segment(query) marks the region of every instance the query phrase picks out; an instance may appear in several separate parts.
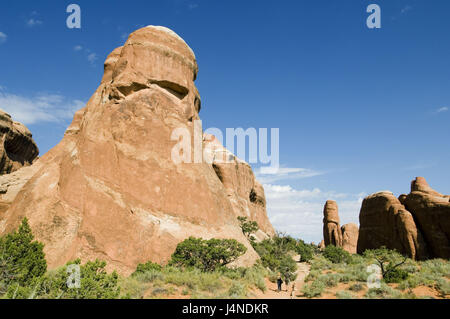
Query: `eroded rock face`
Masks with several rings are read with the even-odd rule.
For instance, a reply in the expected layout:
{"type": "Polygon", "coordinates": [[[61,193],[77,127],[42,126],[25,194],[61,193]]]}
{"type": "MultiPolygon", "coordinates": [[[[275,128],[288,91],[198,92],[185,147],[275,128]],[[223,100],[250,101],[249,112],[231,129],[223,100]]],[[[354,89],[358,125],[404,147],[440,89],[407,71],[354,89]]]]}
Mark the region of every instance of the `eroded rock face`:
{"type": "Polygon", "coordinates": [[[338,206],[336,202],[328,199],[324,207],[323,232],[324,240],[320,243],[319,248],[323,250],[326,246],[333,245],[342,248],[352,254],[356,253],[356,248],[358,236],[358,225],[350,223],[342,226],[341,228],[339,224],[340,222],[338,210],[338,206]]]}
{"type": "Polygon", "coordinates": [[[360,230],[358,244],[358,252],[360,253],[367,249],[378,248],[382,246],[396,250],[412,258],[420,259],[433,258],[450,258],[450,197],[439,193],[431,188],[423,177],[417,177],[411,184],[411,193],[407,195],[403,194],[397,199],[390,193],[383,192],[369,196],[364,200],[360,214],[360,230]]]}
{"type": "Polygon", "coordinates": [[[25,166],[31,165],[38,155],[39,154],[39,150],[36,144],[32,138],[31,132],[21,123],[13,121],[10,115],[0,109],[0,136],[1,140],[0,147],[0,175],[9,174],[25,166]]]}
{"type": "Polygon", "coordinates": [[[177,142],[170,138],[177,127],[187,129],[194,137],[194,121],[199,118],[200,97],[194,83],[198,69],[194,54],[182,39],[166,28],[149,26],[138,30],[131,34],[123,47],[114,50],[106,60],[104,76],[100,85],[85,107],[77,112],[62,141],[40,159],[38,169],[23,186],[0,222],[0,233],[4,234],[17,227],[23,217],[27,216],[37,239],[44,242],[47,259],[51,268],[59,266],[72,259],[79,258],[85,261],[97,258],[107,261],[109,266],[126,275],[134,270],[137,264],[150,260],[161,263],[167,262],[178,243],[190,236],[209,238],[234,238],[246,245],[248,250],[237,264],[250,265],[258,258],[240,229],[236,216],[245,215],[258,222],[262,230],[271,234],[273,229],[266,215],[263,189],[255,180],[250,167],[237,159],[233,165],[225,166],[204,162],[175,164],[171,157],[172,149],[177,142]]]}
{"type": "Polygon", "coordinates": [[[413,216],[391,192],[381,192],[369,196],[364,199],[359,216],[360,226],[357,248],[358,253],[362,253],[367,249],[375,249],[384,246],[390,249],[394,249],[403,254],[412,258],[423,259],[427,257],[427,246],[421,233],[416,226],[413,216]]]}
{"type": "Polygon", "coordinates": [[[205,134],[203,138],[205,148],[211,155],[211,163],[217,175],[224,186],[228,197],[231,203],[236,216],[245,216],[257,222],[259,227],[264,233],[258,232],[256,235],[257,239],[263,240],[268,235],[274,235],[275,231],[267,217],[266,210],[266,201],[263,187],[256,179],[252,170],[249,164],[235,156],[229,151],[212,135],[205,134]]]}
{"type": "Polygon", "coordinates": [[[324,207],[323,231],[324,241],[325,246],[332,245],[338,247],[342,247],[342,234],[341,229],[339,223],[338,206],[336,202],[328,199],[324,207]]]}
{"type": "Polygon", "coordinates": [[[433,258],[441,258],[450,259],[450,206],[449,197],[441,194],[433,190],[422,177],[419,177],[411,183],[411,193],[405,198],[405,206],[413,215],[418,227],[421,231],[428,246],[428,254],[433,258]]]}
{"type": "Polygon", "coordinates": [[[346,224],[341,227],[342,237],[342,248],[352,254],[356,254],[357,252],[357,244],[358,240],[359,230],[357,225],[353,223],[348,223],[350,224],[346,224]]]}

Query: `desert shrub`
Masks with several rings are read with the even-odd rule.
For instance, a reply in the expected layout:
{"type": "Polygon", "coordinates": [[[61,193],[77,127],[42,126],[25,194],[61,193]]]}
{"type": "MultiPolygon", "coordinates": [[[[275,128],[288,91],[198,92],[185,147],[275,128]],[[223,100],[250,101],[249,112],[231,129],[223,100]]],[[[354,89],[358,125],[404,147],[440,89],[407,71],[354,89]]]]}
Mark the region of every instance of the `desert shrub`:
{"type": "Polygon", "coordinates": [[[439,278],[436,283],[435,288],[438,290],[442,297],[445,297],[443,298],[450,296],[450,281],[447,280],[443,278],[439,278]]]}
{"type": "Polygon", "coordinates": [[[142,299],[144,296],[144,294],[147,289],[149,285],[146,283],[141,281],[141,280],[134,276],[124,277],[120,276],[118,282],[119,288],[120,286],[121,298],[124,299],[142,299]]]}
{"type": "Polygon", "coordinates": [[[329,245],[324,249],[323,253],[324,257],[328,259],[330,261],[335,264],[340,263],[347,263],[347,264],[351,262],[351,255],[346,251],[339,247],[337,247],[333,245],[329,245]]]}
{"type": "Polygon", "coordinates": [[[240,298],[242,298],[246,296],[246,287],[241,283],[240,282],[234,281],[228,291],[228,296],[235,299],[240,298]]]}
{"type": "Polygon", "coordinates": [[[382,276],[384,281],[388,283],[393,282],[397,283],[407,279],[409,273],[400,267],[408,262],[408,258],[403,256],[395,250],[390,250],[385,247],[380,248],[371,250],[367,250],[364,252],[364,256],[369,259],[375,260],[381,270],[382,276]]]}
{"type": "Polygon", "coordinates": [[[302,291],[305,297],[310,298],[320,296],[325,289],[325,285],[322,281],[318,280],[316,280],[310,284],[306,284],[303,286],[301,291],[302,291]]]}
{"type": "Polygon", "coordinates": [[[0,238],[0,288],[4,293],[5,288],[12,284],[25,286],[30,284],[37,278],[41,276],[46,272],[47,266],[43,249],[44,245],[42,243],[35,241],[30,227],[25,217],[17,230],[0,238]]]}
{"type": "Polygon", "coordinates": [[[356,284],[352,284],[349,288],[349,290],[356,292],[362,291],[364,289],[364,285],[360,283],[354,283],[356,284]]]}
{"type": "Polygon", "coordinates": [[[246,252],[246,247],[242,244],[233,239],[214,239],[206,240],[199,238],[190,237],[177,245],[175,252],[172,255],[169,264],[173,266],[184,267],[191,267],[200,269],[203,271],[213,271],[232,262],[246,252]]]}
{"type": "Polygon", "coordinates": [[[308,244],[306,244],[303,240],[299,240],[297,243],[296,247],[296,251],[300,256],[300,261],[303,262],[308,262],[313,258],[315,250],[314,245],[308,244]]]}
{"type": "Polygon", "coordinates": [[[346,291],[340,291],[336,292],[336,295],[337,299],[354,299],[354,297],[350,292],[346,291]]]}
{"type": "Polygon", "coordinates": [[[325,275],[321,275],[315,280],[317,281],[321,281],[327,287],[333,287],[337,286],[340,281],[342,277],[341,275],[337,274],[323,274],[325,275]]]}
{"type": "Polygon", "coordinates": [[[281,275],[281,277],[285,284],[287,285],[291,282],[295,280],[297,276],[296,272],[297,268],[297,264],[296,263],[291,257],[287,255],[282,258],[279,265],[277,269],[281,275]]]}
{"type": "Polygon", "coordinates": [[[409,273],[402,269],[397,268],[391,269],[388,267],[387,271],[384,276],[383,278],[386,283],[399,283],[403,281],[408,278],[409,273]]]}
{"type": "Polygon", "coordinates": [[[11,285],[6,296],[10,298],[42,298],[57,299],[61,298],[68,299],[113,299],[118,297],[120,293],[120,289],[118,286],[118,276],[116,272],[109,274],[105,271],[106,262],[98,260],[81,265],[81,261],[78,259],[69,263],[55,271],[48,272],[44,276],[34,279],[27,287],[22,287],[11,285]],[[75,265],[80,267],[80,288],[70,288],[68,284],[70,280],[70,272],[67,268],[71,265],[75,265]]]}
{"type": "Polygon", "coordinates": [[[137,267],[136,272],[132,273],[132,276],[136,276],[144,273],[153,271],[154,272],[159,272],[162,270],[162,266],[156,263],[154,263],[150,261],[146,262],[148,263],[138,264],[137,267]]]}
{"type": "Polygon", "coordinates": [[[244,235],[248,238],[252,240],[253,240],[253,237],[251,235],[251,234],[256,233],[259,229],[257,222],[253,221],[249,221],[247,217],[243,216],[240,216],[237,218],[240,224],[240,226],[244,235]]]}

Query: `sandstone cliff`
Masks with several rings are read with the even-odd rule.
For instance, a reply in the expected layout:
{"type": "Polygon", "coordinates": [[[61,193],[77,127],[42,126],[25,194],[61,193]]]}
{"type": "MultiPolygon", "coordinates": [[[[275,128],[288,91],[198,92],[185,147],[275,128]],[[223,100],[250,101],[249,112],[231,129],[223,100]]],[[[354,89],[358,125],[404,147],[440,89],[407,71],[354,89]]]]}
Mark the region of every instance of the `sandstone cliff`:
{"type": "MultiPolygon", "coordinates": [[[[264,189],[256,181],[249,165],[235,158],[232,163],[174,163],[171,158],[171,151],[176,142],[170,139],[175,128],[185,128],[194,135],[194,121],[199,119],[200,97],[194,83],[198,70],[194,53],[178,35],[166,28],[149,26],[138,30],[131,34],[123,47],[115,49],[107,58],[102,82],[85,107],[77,112],[62,141],[38,161],[27,175],[28,181],[17,191],[11,193],[11,205],[0,221],[0,235],[17,227],[22,218],[26,215],[38,240],[43,241],[50,269],[75,258],[80,258],[84,261],[99,258],[108,262],[109,266],[125,274],[134,270],[137,264],[150,260],[162,263],[167,262],[178,243],[189,236],[208,238],[234,238],[246,245],[249,251],[239,260],[239,264],[250,265],[258,258],[241,231],[236,216],[243,215],[258,222],[262,231],[261,236],[272,235],[274,231],[266,215],[264,189]]],[[[207,136],[202,141],[206,145],[213,139],[207,136]]]]}

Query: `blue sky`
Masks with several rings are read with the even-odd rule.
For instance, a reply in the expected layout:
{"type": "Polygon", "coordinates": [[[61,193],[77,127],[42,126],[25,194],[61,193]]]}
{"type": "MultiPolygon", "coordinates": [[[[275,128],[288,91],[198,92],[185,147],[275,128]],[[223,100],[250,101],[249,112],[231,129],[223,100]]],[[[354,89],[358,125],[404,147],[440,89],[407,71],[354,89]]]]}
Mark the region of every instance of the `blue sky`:
{"type": "Polygon", "coordinates": [[[450,36],[450,2],[445,0],[354,1],[350,0],[308,1],[220,1],[216,0],[118,1],[42,1],[6,1],[0,15],[0,106],[29,127],[43,154],[60,141],[74,110],[81,108],[98,86],[103,72],[103,61],[114,48],[123,44],[130,32],[147,25],[161,25],[171,28],[187,41],[196,54],[200,71],[196,84],[202,97],[201,117],[204,127],[280,128],[280,161],[283,168],[277,175],[257,175],[264,182],[268,201],[269,216],[276,228],[317,243],[322,237],[322,208],[326,199],[336,199],[340,206],[341,222],[357,222],[361,199],[368,194],[387,189],[397,194],[409,192],[409,183],[416,176],[425,176],[432,187],[443,193],[450,194],[450,36]],[[382,29],[371,30],[366,27],[366,7],[373,2],[381,6],[382,13],[382,29]],[[71,3],[79,4],[82,11],[82,30],[67,29],[65,22],[67,17],[66,8],[71,3]]]}

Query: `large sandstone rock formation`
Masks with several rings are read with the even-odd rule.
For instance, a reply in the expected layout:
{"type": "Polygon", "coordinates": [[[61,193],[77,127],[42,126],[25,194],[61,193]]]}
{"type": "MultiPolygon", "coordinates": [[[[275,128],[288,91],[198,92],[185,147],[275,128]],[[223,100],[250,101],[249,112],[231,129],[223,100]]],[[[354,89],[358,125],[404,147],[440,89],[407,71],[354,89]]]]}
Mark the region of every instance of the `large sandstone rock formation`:
{"type": "Polygon", "coordinates": [[[332,200],[328,200],[324,207],[323,232],[324,239],[318,247],[322,249],[327,246],[332,245],[342,248],[352,254],[356,253],[356,246],[358,238],[358,225],[351,223],[347,224],[340,227],[339,222],[340,222],[338,210],[338,206],[336,202],[332,200]]]}
{"type": "Polygon", "coordinates": [[[450,259],[450,196],[440,194],[429,187],[425,179],[419,177],[412,182],[411,193],[405,198],[405,206],[413,215],[418,229],[420,229],[427,244],[429,256],[433,257],[450,259]]]}
{"type": "Polygon", "coordinates": [[[17,170],[24,166],[31,165],[38,155],[39,153],[38,147],[32,138],[31,132],[21,123],[13,121],[10,115],[1,110],[0,111],[0,137],[1,141],[0,148],[0,175],[8,174],[17,170]]]}
{"type": "Polygon", "coordinates": [[[417,229],[412,215],[391,192],[380,192],[364,198],[359,216],[360,222],[360,227],[358,243],[358,253],[362,253],[365,249],[373,249],[385,246],[390,249],[394,249],[413,258],[423,258],[426,252],[425,245],[422,235],[417,229]]]}
{"type": "MultiPolygon", "coordinates": [[[[64,264],[71,259],[80,258],[84,261],[99,258],[107,261],[110,267],[126,274],[134,270],[137,264],[150,260],[157,262],[167,262],[178,243],[189,236],[208,238],[234,238],[248,246],[248,251],[239,262],[247,265],[253,263],[257,257],[238,225],[237,216],[244,215],[258,222],[264,235],[274,233],[265,211],[264,191],[256,181],[249,165],[237,159],[230,163],[175,163],[170,156],[176,142],[171,139],[173,131],[180,128],[187,129],[194,137],[194,121],[199,119],[200,97],[194,83],[198,70],[194,53],[180,37],[166,28],[149,26],[138,30],[131,34],[123,47],[115,49],[107,58],[102,82],[85,107],[77,112],[62,141],[37,162],[34,171],[15,197],[0,222],[0,233],[4,234],[16,228],[25,215],[28,219],[37,239],[44,242],[50,268],[64,264]]],[[[205,136],[203,144],[211,143],[212,137],[205,136]]]]}
{"type": "Polygon", "coordinates": [[[449,196],[442,195],[429,187],[424,178],[419,177],[411,183],[411,193],[407,195],[402,195],[397,199],[391,192],[382,192],[368,196],[363,202],[360,214],[360,230],[358,244],[358,254],[367,249],[372,249],[384,246],[391,249],[395,249],[401,253],[417,259],[436,258],[450,258],[450,207],[449,196]]]}
{"type": "Polygon", "coordinates": [[[336,201],[328,200],[324,207],[323,230],[324,242],[325,246],[332,245],[338,247],[342,247],[342,234],[339,222],[338,207],[336,201]]]}

